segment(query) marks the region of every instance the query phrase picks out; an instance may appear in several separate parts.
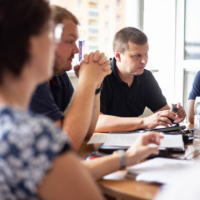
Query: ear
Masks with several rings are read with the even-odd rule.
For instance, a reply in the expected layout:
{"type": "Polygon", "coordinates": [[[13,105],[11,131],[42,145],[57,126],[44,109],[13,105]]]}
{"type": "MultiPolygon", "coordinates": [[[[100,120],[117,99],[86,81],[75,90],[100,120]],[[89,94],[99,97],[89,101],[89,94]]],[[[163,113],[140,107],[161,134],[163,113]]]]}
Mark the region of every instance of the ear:
{"type": "Polygon", "coordinates": [[[35,52],[39,51],[38,50],[38,46],[37,42],[36,37],[32,36],[29,40],[29,54],[31,59],[35,54],[35,52]]]}
{"type": "Polygon", "coordinates": [[[117,62],[121,62],[121,53],[117,50],[114,51],[115,58],[117,62]]]}

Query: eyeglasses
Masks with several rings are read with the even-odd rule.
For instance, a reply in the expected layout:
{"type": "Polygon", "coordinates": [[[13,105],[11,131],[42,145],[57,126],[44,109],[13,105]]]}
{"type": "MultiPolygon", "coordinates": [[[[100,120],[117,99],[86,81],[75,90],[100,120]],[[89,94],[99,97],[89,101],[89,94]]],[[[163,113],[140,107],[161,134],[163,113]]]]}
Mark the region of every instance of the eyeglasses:
{"type": "Polygon", "coordinates": [[[55,26],[54,33],[54,41],[56,44],[60,43],[63,30],[64,25],[62,24],[58,24],[55,26]]]}

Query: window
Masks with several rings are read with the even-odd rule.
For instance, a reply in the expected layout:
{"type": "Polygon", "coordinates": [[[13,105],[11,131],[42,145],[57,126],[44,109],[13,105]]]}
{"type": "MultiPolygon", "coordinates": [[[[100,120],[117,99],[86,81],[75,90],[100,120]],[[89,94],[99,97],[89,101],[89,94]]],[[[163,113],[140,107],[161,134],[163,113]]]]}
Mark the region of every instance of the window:
{"type": "Polygon", "coordinates": [[[89,33],[97,34],[98,33],[98,29],[93,28],[89,28],[89,33]]]}
{"type": "Polygon", "coordinates": [[[93,42],[94,43],[98,41],[97,37],[89,37],[89,42],[93,42]]]}
{"type": "Polygon", "coordinates": [[[200,59],[200,8],[200,1],[198,0],[186,0],[185,14],[185,45],[184,54],[185,60],[192,59],[200,59]]]}
{"type": "Polygon", "coordinates": [[[120,9],[121,7],[121,0],[117,0],[117,8],[120,9]]]}
{"type": "Polygon", "coordinates": [[[97,26],[97,20],[89,20],[89,25],[96,26],[97,26]]]}
{"type": "Polygon", "coordinates": [[[90,2],[89,4],[89,8],[96,9],[98,8],[98,4],[96,3],[94,3],[90,2]]]}
{"type": "Polygon", "coordinates": [[[77,1],[77,10],[81,10],[82,8],[82,2],[81,1],[77,1]]]}
{"type": "Polygon", "coordinates": [[[91,11],[93,10],[89,11],[89,15],[93,17],[98,17],[98,11],[91,11]]]}
{"type": "Polygon", "coordinates": [[[98,50],[98,46],[94,45],[90,45],[89,48],[90,51],[94,51],[98,50]]]}
{"type": "Polygon", "coordinates": [[[121,24],[121,17],[119,15],[116,17],[116,21],[117,25],[121,24]]]}

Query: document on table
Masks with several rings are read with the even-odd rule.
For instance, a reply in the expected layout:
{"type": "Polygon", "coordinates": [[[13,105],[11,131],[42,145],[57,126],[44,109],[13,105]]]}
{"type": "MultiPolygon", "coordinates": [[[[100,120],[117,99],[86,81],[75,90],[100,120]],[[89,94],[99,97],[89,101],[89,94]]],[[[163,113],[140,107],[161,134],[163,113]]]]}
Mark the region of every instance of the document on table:
{"type": "Polygon", "coordinates": [[[196,167],[200,167],[199,166],[195,166],[196,164],[195,162],[191,161],[178,160],[174,159],[162,158],[156,158],[149,160],[136,165],[129,168],[127,176],[136,178],[137,181],[157,182],[160,183],[169,184],[173,183],[174,179],[178,176],[177,175],[182,173],[184,178],[184,171],[190,169],[191,167],[191,170],[196,167]]]}
{"type": "MultiPolygon", "coordinates": [[[[93,135],[91,139],[89,140],[88,144],[103,143],[105,147],[106,146],[123,146],[128,147],[132,145],[136,140],[139,136],[143,135],[145,133],[135,133],[131,134],[97,134],[93,135]]],[[[164,137],[165,138],[161,139],[160,146],[158,147],[171,148],[179,148],[183,149],[184,147],[183,138],[182,140],[182,135],[163,135],[164,137]]]]}
{"type": "MultiPolygon", "coordinates": [[[[152,129],[155,129],[153,130],[159,129],[163,129],[167,127],[160,125],[158,126],[152,129]]],[[[174,127],[178,125],[176,124],[171,124],[173,125],[167,125],[170,127],[174,127]]],[[[150,130],[150,129],[149,128],[149,130],[150,130]]]]}
{"type": "Polygon", "coordinates": [[[141,136],[141,133],[136,133],[132,134],[97,134],[93,135],[91,139],[89,140],[88,144],[100,143],[104,143],[104,145],[108,145],[121,146],[131,146],[135,141],[140,134],[141,136]]]}

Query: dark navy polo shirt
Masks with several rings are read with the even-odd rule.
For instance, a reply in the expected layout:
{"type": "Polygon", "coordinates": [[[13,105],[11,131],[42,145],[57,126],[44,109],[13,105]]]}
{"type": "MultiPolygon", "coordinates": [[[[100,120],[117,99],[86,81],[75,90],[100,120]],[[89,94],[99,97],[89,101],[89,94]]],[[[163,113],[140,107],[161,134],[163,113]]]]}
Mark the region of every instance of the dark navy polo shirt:
{"type": "Polygon", "coordinates": [[[32,99],[29,107],[29,111],[35,113],[41,114],[46,116],[50,118],[54,121],[58,121],[56,120],[61,119],[64,117],[64,112],[69,104],[73,94],[74,90],[70,80],[66,72],[63,74],[58,76],[54,76],[51,80],[49,86],[47,82],[38,86],[32,97],[32,99]]]}
{"type": "Polygon", "coordinates": [[[198,71],[196,75],[194,80],[192,89],[189,95],[189,98],[187,99],[191,99],[195,100],[197,96],[200,96],[200,71],[198,71]]]}
{"type": "Polygon", "coordinates": [[[123,117],[137,117],[143,114],[145,107],[147,107],[154,112],[158,110],[167,105],[166,99],[163,95],[161,90],[157,82],[151,72],[145,69],[142,75],[134,76],[134,80],[131,86],[129,88],[128,84],[122,81],[117,72],[116,61],[114,57],[111,62],[112,73],[106,77],[103,82],[103,88],[101,92],[101,113],[108,115],[123,117]]]}

